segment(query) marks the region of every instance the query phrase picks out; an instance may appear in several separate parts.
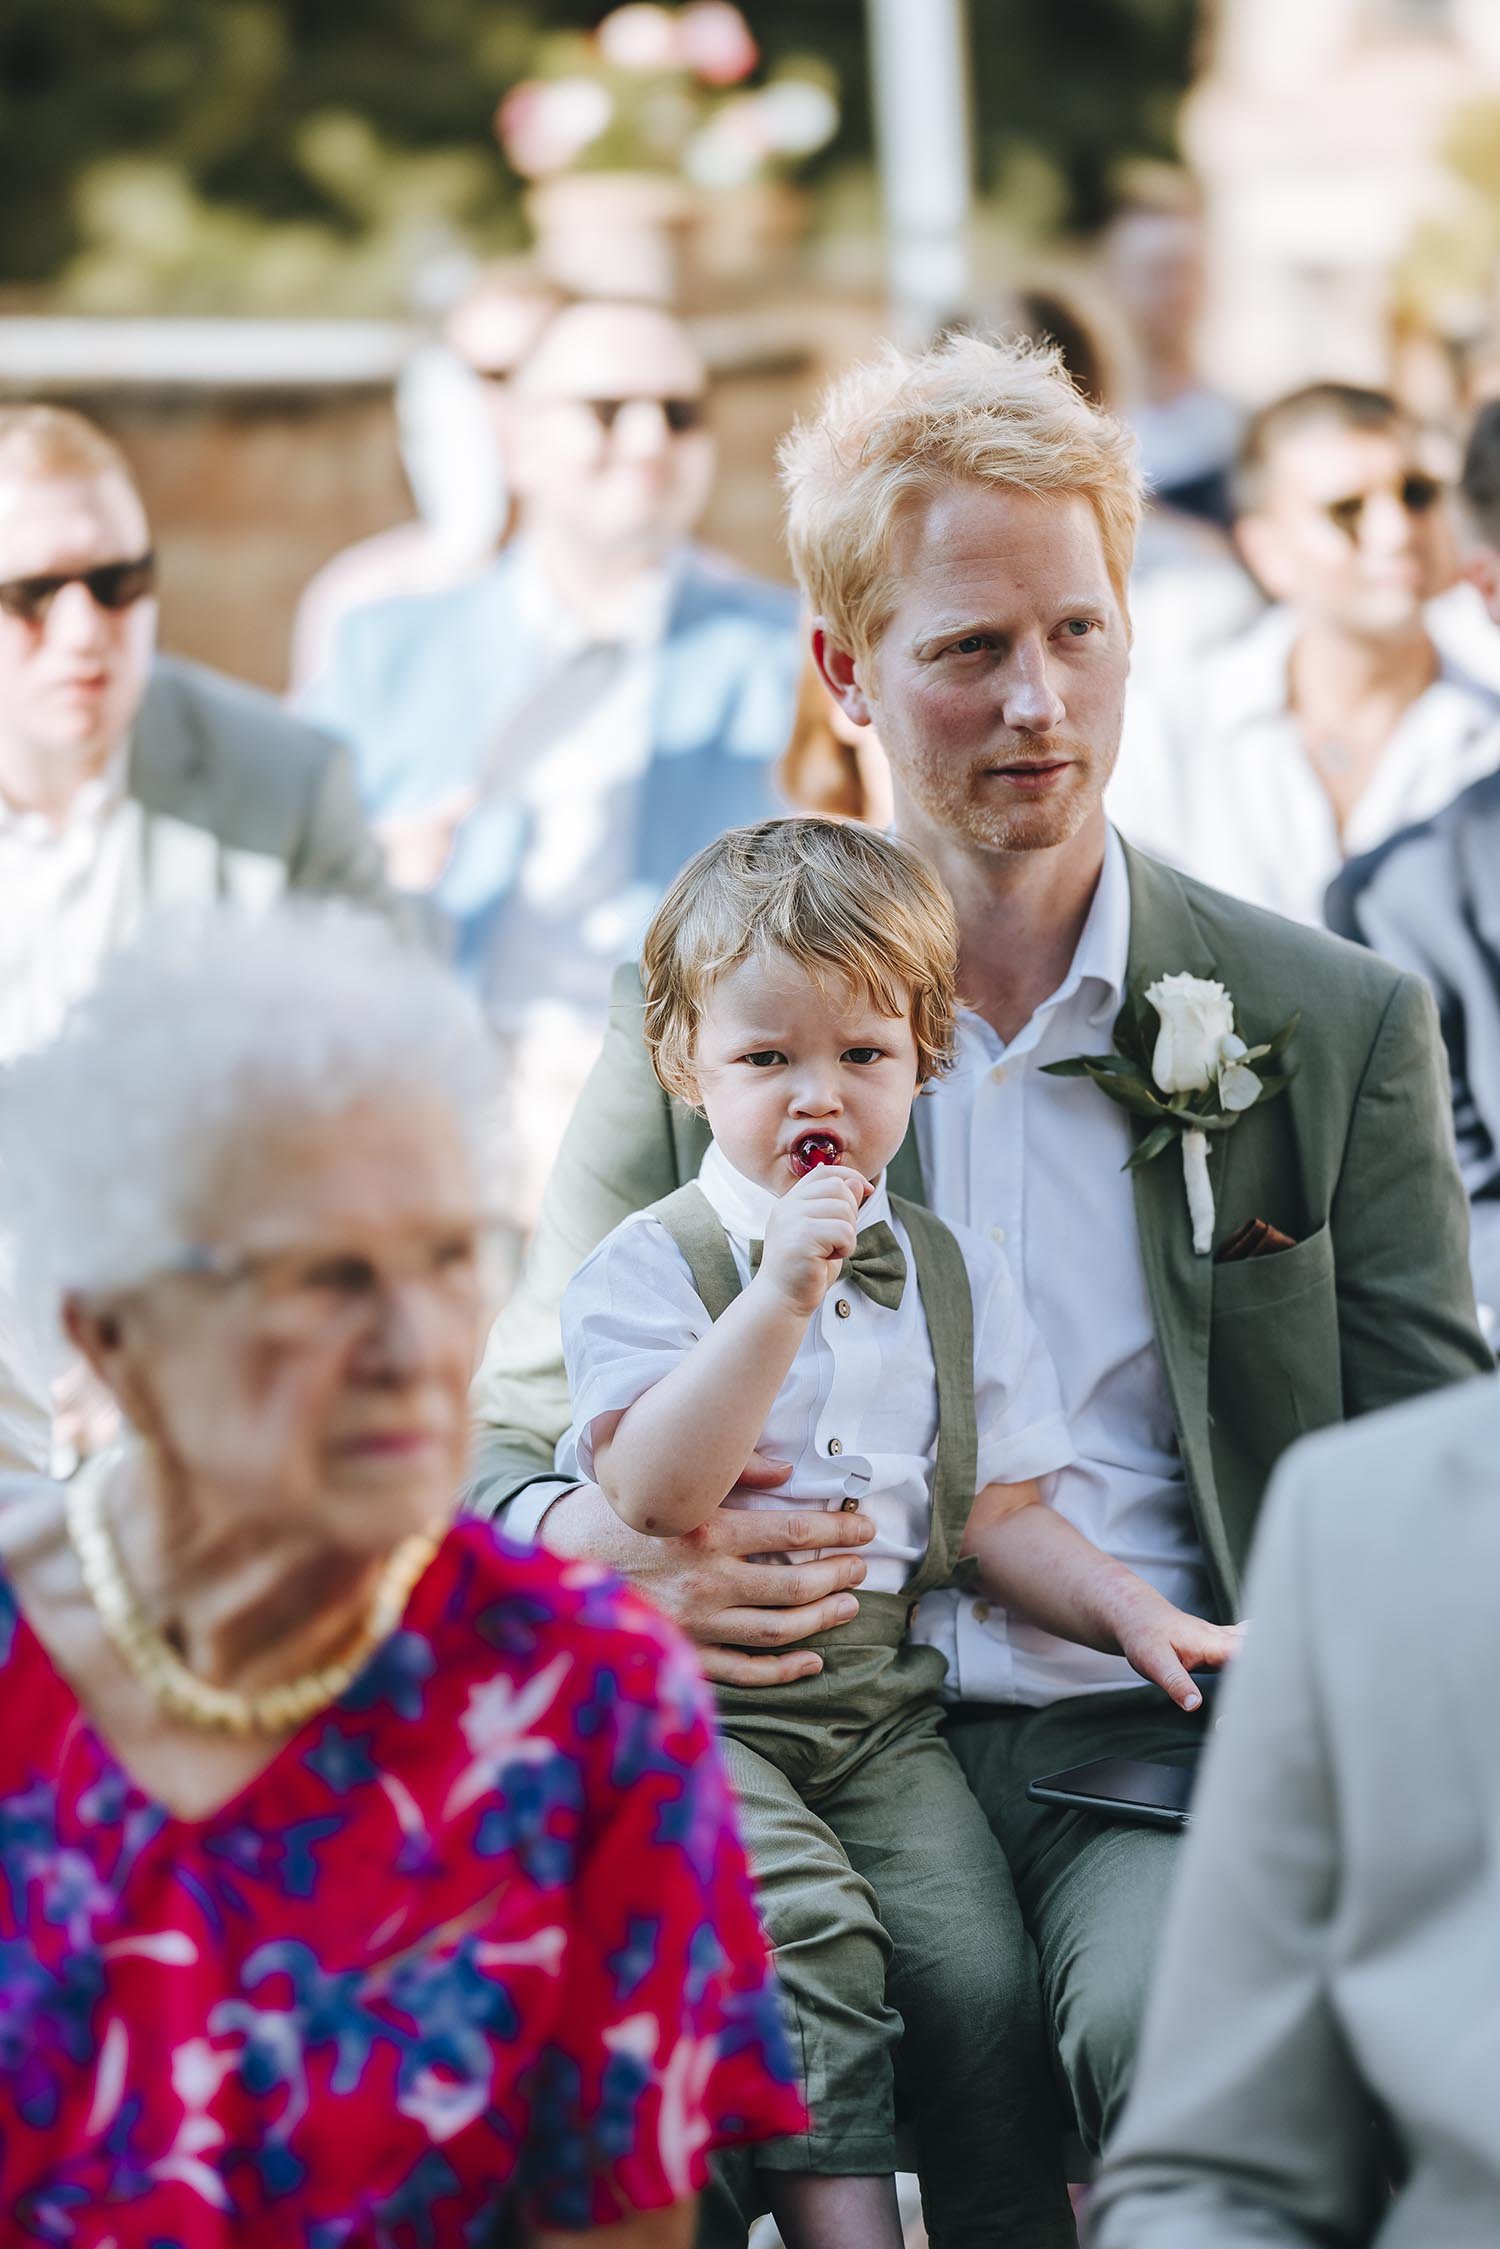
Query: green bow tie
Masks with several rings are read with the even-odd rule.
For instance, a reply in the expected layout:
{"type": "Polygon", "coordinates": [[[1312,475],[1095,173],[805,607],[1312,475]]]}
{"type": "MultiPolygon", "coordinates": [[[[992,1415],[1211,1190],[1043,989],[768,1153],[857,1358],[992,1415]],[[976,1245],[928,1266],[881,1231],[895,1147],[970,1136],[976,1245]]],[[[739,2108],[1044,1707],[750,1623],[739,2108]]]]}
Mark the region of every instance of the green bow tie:
{"type": "MultiPolygon", "coordinates": [[[[870,1300],[894,1311],[901,1304],[907,1273],[906,1258],[891,1226],[885,1222],[878,1222],[858,1234],[855,1254],[843,1262],[839,1277],[841,1281],[851,1278],[870,1300]]],[[[756,1240],[749,1244],[752,1275],[759,1270],[763,1254],[763,1242],[756,1240]]]]}

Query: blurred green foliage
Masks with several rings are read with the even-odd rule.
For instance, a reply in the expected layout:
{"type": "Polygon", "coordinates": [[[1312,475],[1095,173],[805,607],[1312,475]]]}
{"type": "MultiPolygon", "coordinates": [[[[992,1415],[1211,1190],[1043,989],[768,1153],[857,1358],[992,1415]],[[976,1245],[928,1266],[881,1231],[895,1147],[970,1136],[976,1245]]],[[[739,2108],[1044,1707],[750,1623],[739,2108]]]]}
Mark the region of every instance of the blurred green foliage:
{"type": "MultiPolygon", "coordinates": [[[[590,26],[607,10],[596,0],[4,0],[0,7],[0,288],[99,310],[375,311],[403,305],[415,273],[459,247],[500,250],[524,239],[519,187],[497,152],[490,121],[501,93],[527,71],[546,32],[590,26]]],[[[1172,154],[1176,105],[1190,73],[1199,0],[970,0],[980,186],[1006,204],[1019,233],[1091,227],[1105,212],[1111,168],[1131,154],[1172,154]]],[[[864,0],[742,0],[770,64],[815,52],[841,84],[844,127],[808,176],[835,185],[871,160],[864,0]]]]}

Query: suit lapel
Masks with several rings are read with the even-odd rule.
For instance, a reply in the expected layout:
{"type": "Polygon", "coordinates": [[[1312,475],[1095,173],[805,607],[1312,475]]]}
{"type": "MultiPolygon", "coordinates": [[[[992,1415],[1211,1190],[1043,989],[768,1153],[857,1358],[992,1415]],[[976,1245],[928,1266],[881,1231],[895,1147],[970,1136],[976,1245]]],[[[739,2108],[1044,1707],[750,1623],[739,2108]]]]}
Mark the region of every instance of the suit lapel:
{"type": "MultiPolygon", "coordinates": [[[[1208,1428],[1208,1367],[1213,1284],[1213,1259],[1193,1254],[1180,1150],[1173,1147],[1132,1173],[1137,1230],[1159,1353],[1176,1421],[1181,1454],[1198,1506],[1200,1529],[1223,1582],[1232,1583],[1234,1573],[1219,1530],[1208,1428]]],[[[1170,869],[1125,847],[1131,896],[1131,930],[1126,981],[1133,992],[1164,974],[1188,973],[1213,979],[1219,974],[1179,881],[1170,869]]],[[[1218,1212],[1225,1211],[1224,1180],[1233,1133],[1214,1138],[1209,1168],[1218,1212]]],[[[1146,1120],[1131,1118],[1132,1137],[1137,1146],[1151,1128],[1146,1120]]]]}
{"type": "Polygon", "coordinates": [[[242,814],[225,784],[225,763],[214,760],[167,662],[156,667],[132,735],[128,788],[142,808],[142,896],[148,910],[201,908],[226,898],[249,910],[264,909],[285,891],[286,867],[279,853],[226,846],[220,833],[242,814]]]}
{"type": "Polygon", "coordinates": [[[143,896],[149,909],[195,907],[213,903],[220,894],[220,846],[207,815],[207,757],[167,665],[156,665],[132,734],[128,787],[142,807],[143,896]]]}

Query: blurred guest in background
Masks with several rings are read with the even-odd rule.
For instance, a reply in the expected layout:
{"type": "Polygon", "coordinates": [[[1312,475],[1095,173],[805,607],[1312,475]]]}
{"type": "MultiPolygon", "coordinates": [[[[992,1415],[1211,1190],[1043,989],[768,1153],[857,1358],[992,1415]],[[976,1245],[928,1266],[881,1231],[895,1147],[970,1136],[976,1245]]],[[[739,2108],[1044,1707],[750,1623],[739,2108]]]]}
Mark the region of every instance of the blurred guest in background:
{"type": "Polygon", "coordinates": [[[491,2241],[513,2216],[529,2249],[606,2236],[621,2249],[685,2249],[710,2149],[804,2126],[700,1681],[676,1633],[600,1572],[506,1550],[484,1524],[451,1521],[466,1452],[467,1390],[484,1308],[481,1186],[495,1063],[475,1007],[435,964],[354,916],[285,915],[166,928],[114,963],[59,1042],[17,1067],[0,1119],[5,1159],[23,1188],[28,1243],[75,1340],[117,1397],[140,1442],[88,1465],[69,1487],[16,1478],[0,1506],[0,1831],[8,1838],[0,1942],[12,1961],[0,2079],[0,2206],[37,2240],[71,2235],[78,2210],[128,2207],[134,2240],[491,2241]]]}
{"type": "Polygon", "coordinates": [[[881,828],[889,827],[894,813],[889,768],[872,726],[855,726],[830,694],[809,651],[799,676],[792,734],[775,774],[779,788],[790,804],[800,811],[863,821],[881,828]]]}
{"type": "Polygon", "coordinates": [[[1196,193],[1186,176],[1157,165],[1140,168],[1126,184],[1126,196],[1106,231],[1102,246],[1102,272],[1111,300],[1126,322],[1135,347],[1136,372],[1124,398],[1117,402],[1140,438],[1143,470],[1155,504],[1221,524],[1229,520],[1229,473],[1238,441],[1241,416],[1231,401],[1204,381],[1196,363],[1197,331],[1204,303],[1205,265],[1202,225],[1196,193]]]}
{"type": "MultiPolygon", "coordinates": [[[[226,895],[262,903],[284,889],[340,894],[374,905],[394,905],[341,749],[264,695],[156,653],[155,567],[147,517],[128,462],[103,432],[75,412],[43,404],[0,408],[0,1067],[54,1037],[69,1004],[92,986],[108,953],[131,937],[149,909],[209,902],[226,895]]],[[[27,1322],[8,1298],[2,1246],[8,1215],[0,1208],[0,1392],[9,1402],[0,1424],[0,1461],[45,1462],[52,1438],[48,1391],[61,1370],[56,1352],[27,1337],[27,1322]]]]}
{"type": "Polygon", "coordinates": [[[562,301],[555,285],[523,261],[509,259],[484,267],[449,313],[440,340],[417,352],[403,369],[396,388],[396,415],[403,466],[417,507],[417,519],[364,539],[335,555],[307,585],[293,624],[291,690],[305,692],[326,666],[340,625],[347,614],[377,601],[449,588],[475,576],[492,561],[507,529],[511,506],[508,413],[511,378],[562,301]]]}
{"type": "Polygon", "coordinates": [[[1170,1913],[1131,2100],[1098,2191],[1089,2240],[1100,2249],[1488,2249],[1500,2238],[1500,2055],[1496,2003],[1496,1833],[1500,1818],[1500,1671],[1492,1598],[1500,1573],[1500,1513],[1493,1504],[1500,1394],[1490,1379],[1394,1409],[1296,1448],[1273,1484],[1246,1598],[1254,1624],[1224,1692],[1170,1913]]]}
{"type": "MultiPolygon", "coordinates": [[[[1471,1261],[1480,1308],[1492,1343],[1500,1333],[1500,775],[1490,773],[1431,819],[1397,834],[1382,847],[1348,863],[1328,893],[1329,926],[1427,978],[1436,995],[1451,1075],[1459,1157],[1471,1200],[1471,1261]]],[[[1485,406],[1475,422],[1464,461],[1461,490],[1467,544],[1464,573],[1496,626],[1500,626],[1500,400],[1485,406]]]]}
{"type": "Polygon", "coordinates": [[[634,304],[591,302],[559,312],[515,380],[515,466],[521,533],[493,569],[466,589],[371,609],[349,619],[311,708],[350,741],[398,883],[433,892],[456,926],[460,966],[513,1046],[522,1144],[518,1205],[533,1208],[565,1118],[602,1039],[614,964],[637,948],[653,907],[682,862],[724,828],[774,811],[772,767],[790,735],[798,657],[795,596],[747,576],[688,541],[709,494],[716,453],[706,425],[706,370],[690,335],[666,313],[634,304]]]}
{"type": "Polygon", "coordinates": [[[93,984],[106,953],[130,936],[147,908],[210,902],[225,893],[263,902],[285,887],[389,904],[381,857],[359,809],[347,760],[334,743],[262,694],[156,653],[155,563],[145,509],[125,457],[97,427],[65,408],[33,405],[0,408],[0,1063],[53,1037],[69,1004],[93,984]]]}
{"type": "Polygon", "coordinates": [[[1420,432],[1386,393],[1321,382],[1291,394],[1258,413],[1247,432],[1239,471],[1237,536],[1245,558],[1276,606],[1235,641],[1206,653],[1174,683],[1158,670],[1135,697],[1110,808],[1127,835],[1226,891],[1309,923],[1321,922],[1325,890],[1343,860],[1446,804],[1472,780],[1500,765],[1500,696],[1435,647],[1424,618],[1424,603],[1452,581],[1458,561],[1443,486],[1428,462],[1420,432]]]}

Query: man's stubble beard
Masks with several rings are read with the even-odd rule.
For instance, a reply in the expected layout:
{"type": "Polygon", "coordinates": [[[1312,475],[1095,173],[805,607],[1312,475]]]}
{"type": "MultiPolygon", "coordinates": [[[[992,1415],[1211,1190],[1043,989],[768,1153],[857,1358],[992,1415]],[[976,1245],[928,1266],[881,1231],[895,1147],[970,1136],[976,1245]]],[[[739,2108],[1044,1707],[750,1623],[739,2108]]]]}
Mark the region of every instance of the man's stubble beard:
{"type": "Polygon", "coordinates": [[[1118,755],[1111,753],[1099,779],[1101,760],[1091,755],[1084,769],[1075,768],[1075,778],[1058,797],[1032,804],[986,801],[992,787],[996,793],[1003,784],[987,785],[982,775],[974,778],[960,790],[904,790],[908,800],[920,814],[923,822],[953,838],[989,854],[1018,855],[1058,848],[1071,842],[1098,809],[1118,755]]]}

